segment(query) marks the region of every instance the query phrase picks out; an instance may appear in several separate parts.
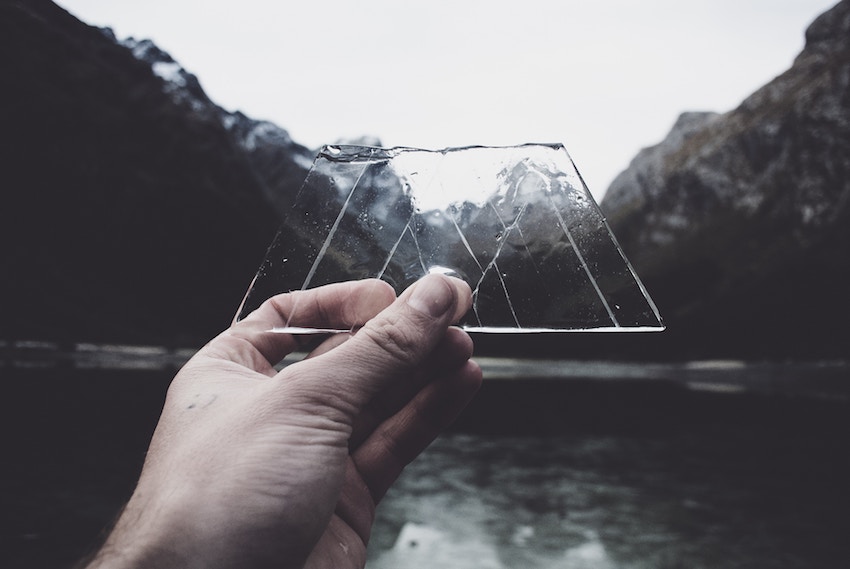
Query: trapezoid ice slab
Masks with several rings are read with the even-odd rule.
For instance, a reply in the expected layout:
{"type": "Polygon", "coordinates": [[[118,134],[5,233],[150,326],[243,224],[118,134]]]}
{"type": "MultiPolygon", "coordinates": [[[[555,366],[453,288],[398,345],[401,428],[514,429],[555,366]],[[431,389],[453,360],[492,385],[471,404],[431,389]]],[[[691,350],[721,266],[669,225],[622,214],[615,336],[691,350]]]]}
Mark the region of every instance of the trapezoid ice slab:
{"type": "Polygon", "coordinates": [[[236,315],[239,321],[274,294],[356,279],[379,278],[391,284],[398,294],[426,274],[439,271],[464,279],[473,290],[473,307],[459,325],[470,332],[656,331],[664,328],[658,311],[619,246],[563,145],[528,144],[514,147],[465,147],[433,151],[410,148],[381,148],[345,145],[325,146],[318,155],[236,315]]]}

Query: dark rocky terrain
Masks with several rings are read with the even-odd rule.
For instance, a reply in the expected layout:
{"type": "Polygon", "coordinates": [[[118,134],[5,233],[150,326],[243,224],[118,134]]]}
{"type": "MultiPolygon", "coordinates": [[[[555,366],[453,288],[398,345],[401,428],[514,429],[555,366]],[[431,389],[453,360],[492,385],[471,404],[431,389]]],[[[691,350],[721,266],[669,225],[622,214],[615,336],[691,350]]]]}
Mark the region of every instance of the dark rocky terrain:
{"type": "Polygon", "coordinates": [[[2,150],[0,236],[4,242],[0,286],[3,311],[1,338],[195,344],[210,337],[229,323],[277,227],[289,188],[297,189],[312,160],[313,153],[292,141],[282,128],[222,110],[207,98],[196,79],[148,41],[118,43],[109,31],[89,27],[47,0],[0,2],[0,67],[4,82],[0,97],[0,143],[2,150]]]}
{"type": "MultiPolygon", "coordinates": [[[[206,97],[199,81],[149,41],[117,41],[110,31],[89,27],[47,0],[4,0],[0,4],[0,73],[5,80],[0,96],[0,146],[4,168],[0,172],[3,203],[0,233],[4,241],[0,286],[3,315],[0,339],[197,345],[228,324],[288,204],[304,177],[315,152],[295,143],[281,127],[223,110],[206,97]]],[[[811,24],[805,48],[791,69],[728,113],[686,113],[660,145],[642,151],[613,184],[601,205],[619,241],[660,308],[669,329],[663,334],[633,335],[574,334],[565,345],[563,337],[479,338],[480,353],[600,358],[675,359],[722,357],[765,359],[847,357],[848,334],[841,329],[850,314],[850,223],[850,3],[846,0],[811,24]]]]}
{"type": "Polygon", "coordinates": [[[850,338],[843,325],[850,316],[850,134],[850,2],[845,0],[813,22],[806,32],[806,46],[789,69],[728,113],[683,113],[663,143],[641,151],[628,168],[616,178],[601,204],[617,237],[668,321],[667,341],[671,352],[749,357],[847,357],[850,338]]]}

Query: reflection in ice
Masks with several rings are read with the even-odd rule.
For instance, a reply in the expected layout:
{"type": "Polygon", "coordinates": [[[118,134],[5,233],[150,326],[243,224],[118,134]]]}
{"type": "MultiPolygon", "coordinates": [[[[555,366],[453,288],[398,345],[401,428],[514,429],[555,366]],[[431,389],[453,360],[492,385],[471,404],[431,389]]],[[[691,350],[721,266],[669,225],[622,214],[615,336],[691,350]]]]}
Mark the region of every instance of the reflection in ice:
{"type": "MultiPolygon", "coordinates": [[[[273,294],[348,280],[376,277],[388,281],[399,293],[425,274],[437,271],[464,279],[473,289],[474,305],[461,324],[469,331],[502,332],[527,332],[585,330],[662,330],[659,313],[631,268],[562,145],[525,145],[505,148],[475,147],[430,151],[406,148],[385,149],[355,146],[327,146],[321,151],[257,274],[237,317],[242,318],[273,294]]],[[[297,312],[283,330],[290,331],[298,326],[297,312]]]]}

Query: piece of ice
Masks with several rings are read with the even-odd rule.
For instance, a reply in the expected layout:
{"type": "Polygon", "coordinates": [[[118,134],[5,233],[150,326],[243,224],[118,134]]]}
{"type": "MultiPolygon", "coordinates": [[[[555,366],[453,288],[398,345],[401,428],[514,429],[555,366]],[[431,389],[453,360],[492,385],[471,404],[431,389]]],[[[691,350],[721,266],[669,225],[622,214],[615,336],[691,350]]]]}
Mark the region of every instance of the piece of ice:
{"type": "MultiPolygon", "coordinates": [[[[615,331],[654,331],[664,329],[657,309],[619,247],[599,209],[562,144],[530,144],[513,147],[467,147],[432,151],[409,148],[383,148],[343,145],[322,148],[270,248],[238,312],[237,321],[275,294],[343,281],[377,277],[391,284],[398,294],[421,277],[435,271],[464,279],[473,290],[473,307],[460,323],[465,330],[482,332],[615,331]]],[[[283,331],[300,328],[296,307],[283,331]]]]}

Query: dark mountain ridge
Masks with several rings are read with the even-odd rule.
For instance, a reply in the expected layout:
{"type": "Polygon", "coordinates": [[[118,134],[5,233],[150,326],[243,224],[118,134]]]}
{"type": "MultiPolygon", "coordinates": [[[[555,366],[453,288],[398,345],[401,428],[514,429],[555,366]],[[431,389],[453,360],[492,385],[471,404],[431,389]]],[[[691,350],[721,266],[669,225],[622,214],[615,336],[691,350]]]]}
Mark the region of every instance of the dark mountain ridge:
{"type": "Polygon", "coordinates": [[[0,233],[5,243],[0,297],[3,303],[3,338],[81,341],[200,343],[228,324],[278,224],[278,214],[291,187],[297,188],[312,159],[312,152],[294,142],[280,128],[220,109],[205,96],[199,82],[149,42],[117,43],[111,33],[85,25],[51,2],[46,1],[0,2],[0,71],[7,82],[0,95],[4,203],[0,233]],[[156,67],[166,65],[178,81],[162,79],[156,67]]]}
{"type": "MultiPolygon", "coordinates": [[[[3,312],[1,340],[99,341],[115,343],[200,344],[229,323],[314,155],[276,125],[217,107],[204,93],[200,81],[147,39],[118,41],[110,31],[87,26],[48,0],[1,0],[0,9],[0,71],[6,84],[0,94],[0,136],[4,165],[0,178],[4,197],[0,233],[5,242],[0,285],[3,312]]],[[[850,0],[844,0],[811,24],[805,48],[791,69],[728,113],[685,113],[662,144],[643,150],[612,185],[601,205],[621,245],[661,310],[669,330],[660,334],[573,334],[569,336],[477,337],[478,352],[577,358],[679,359],[728,357],[758,359],[847,358],[847,334],[835,330],[850,314],[850,224],[848,218],[850,189],[850,0]]]]}
{"type": "Polygon", "coordinates": [[[601,204],[616,235],[668,321],[671,349],[697,355],[706,352],[739,357],[847,357],[850,336],[840,328],[850,315],[850,301],[845,293],[850,287],[850,2],[845,0],[815,20],[806,32],[806,46],[789,69],[728,113],[687,113],[681,116],[664,142],[640,152],[628,168],[615,179],[601,204]]]}

